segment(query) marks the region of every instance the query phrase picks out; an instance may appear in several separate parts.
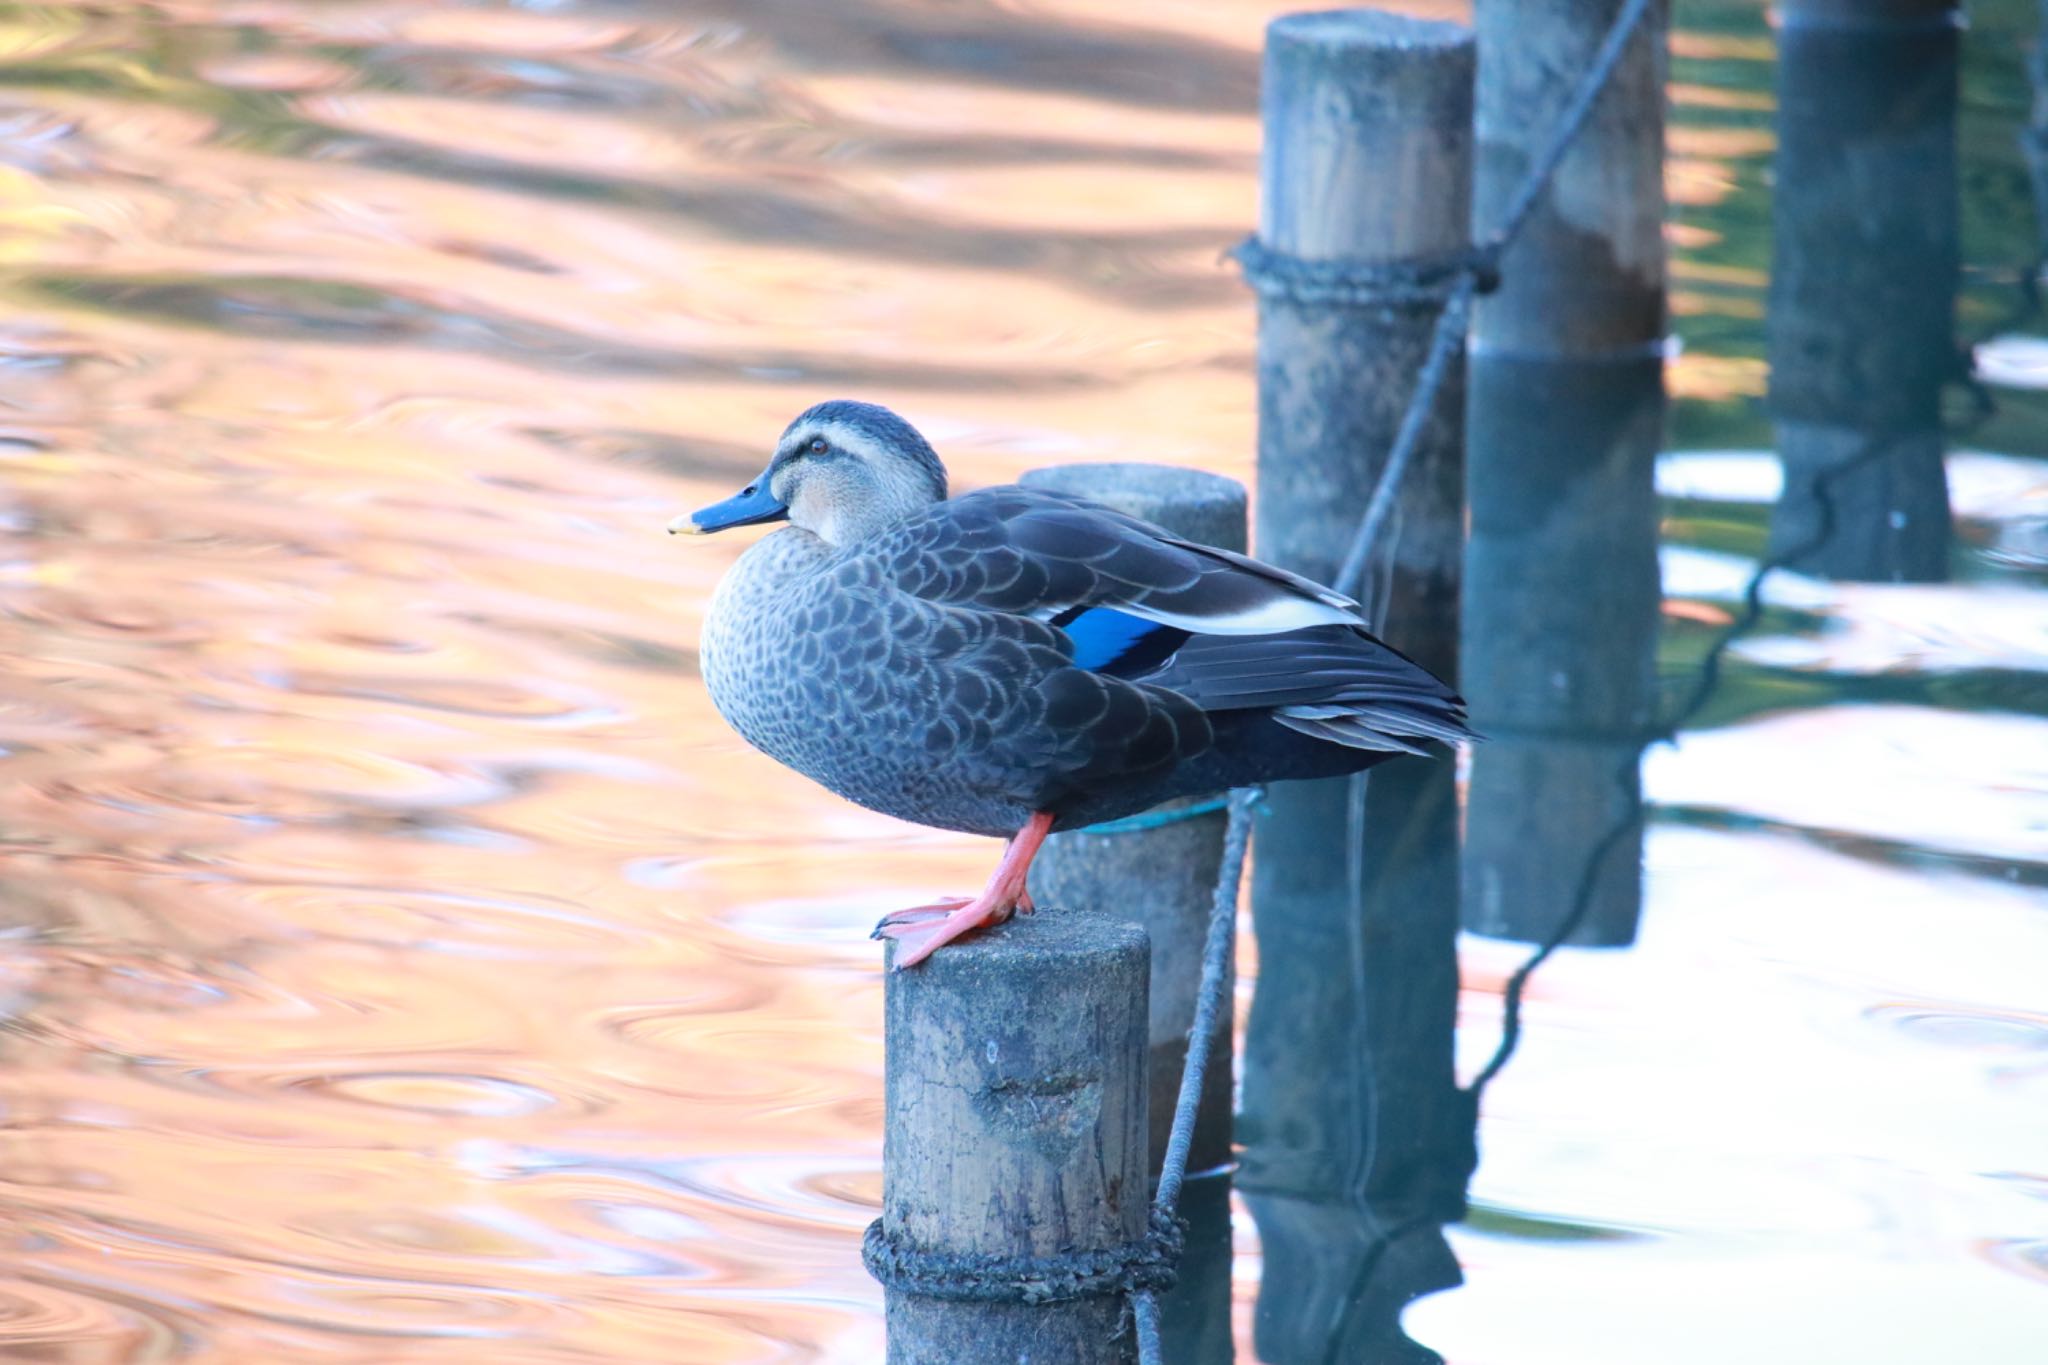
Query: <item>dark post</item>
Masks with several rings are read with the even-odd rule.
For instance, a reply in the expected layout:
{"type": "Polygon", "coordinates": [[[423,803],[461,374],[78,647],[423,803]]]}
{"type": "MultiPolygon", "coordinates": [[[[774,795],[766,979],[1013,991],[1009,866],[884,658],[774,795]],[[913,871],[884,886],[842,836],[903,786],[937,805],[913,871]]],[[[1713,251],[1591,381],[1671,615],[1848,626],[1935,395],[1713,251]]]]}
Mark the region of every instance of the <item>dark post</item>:
{"type": "MultiPolygon", "coordinates": [[[[1465,927],[1491,936],[1544,940],[1574,911],[1583,877],[1592,881],[1573,944],[1629,944],[1640,916],[1641,802],[1637,760],[1654,718],[1658,587],[1654,461],[1662,439],[1661,351],[1665,328],[1663,141],[1665,20],[1660,7],[1646,16],[1590,117],[1503,263],[1503,286],[1476,309],[1468,411],[1471,537],[1466,562],[1462,683],[1485,742],[1473,752],[1463,857],[1465,927]]],[[[1550,136],[1581,75],[1588,69],[1623,0],[1478,0],[1479,66],[1475,232],[1492,232],[1550,136]]]]}
{"type": "MultiPolygon", "coordinates": [[[[1148,1227],[1144,1071],[1148,950],[1143,929],[1105,916],[1020,916],[1001,928],[949,947],[912,970],[887,972],[883,1227],[893,1240],[926,1251],[1024,1256],[1111,1249],[1141,1241],[1148,1227]]],[[[1085,1365],[1127,1365],[1133,1356],[1121,1298],[1105,1296],[1045,1305],[949,1301],[889,1290],[886,1319],[890,1365],[958,1365],[967,1361],[1057,1361],[1085,1365]]]]}
{"type": "Polygon", "coordinates": [[[1770,395],[1786,482],[1772,519],[1771,549],[1805,572],[1852,580],[1937,581],[1947,578],[1952,523],[1943,462],[1941,391],[1963,366],[1955,344],[1953,313],[1959,278],[1957,119],[1959,12],[1952,0],[1783,0],[1780,15],[1773,263],[1769,321],[1770,395]]]}
{"type": "MultiPolygon", "coordinates": [[[[1252,896],[1261,970],[1248,1028],[1240,1132],[1246,1147],[1239,1184],[1259,1225],[1266,1266],[1255,1326],[1260,1358],[1280,1362],[1394,1357],[1328,1354],[1339,1345],[1399,1339],[1377,1271],[1387,1267],[1413,1291],[1455,1282],[1456,1267],[1433,1223],[1462,1205],[1463,1173],[1443,1175],[1444,1153],[1470,1153],[1470,1113],[1454,1085],[1450,1039],[1456,1003],[1457,827],[1453,763],[1398,759],[1364,778],[1278,786],[1258,827],[1252,896]],[[1417,1255],[1387,1251],[1386,1226],[1410,1223],[1417,1255]]],[[[1265,136],[1260,243],[1265,251],[1314,262],[1385,262],[1454,252],[1468,241],[1473,43],[1465,27],[1362,11],[1287,16],[1268,26],[1262,94],[1265,136]]],[[[1264,557],[1327,583],[1336,577],[1390,449],[1429,347],[1436,311],[1422,303],[1330,303],[1261,290],[1258,548],[1264,557]]],[[[1463,534],[1462,363],[1452,364],[1360,594],[1386,639],[1446,677],[1456,677],[1459,579],[1463,534]]]]}
{"type": "Polygon", "coordinates": [[[2048,0],[2041,0],[2041,16],[2034,45],[2027,64],[2027,74],[2033,97],[2030,121],[2021,134],[2022,153],[2027,163],[2036,212],[2037,242],[2044,258],[2048,258],[2048,0]]]}
{"type": "MultiPolygon", "coordinates": [[[[1149,1170],[1159,1170],[1175,1108],[1201,974],[1201,962],[1227,821],[1226,813],[1216,810],[1141,829],[1066,832],[1051,837],[1031,869],[1032,896],[1051,913],[1085,911],[1134,920],[1145,928],[1152,943],[1148,1064],[1149,1170]]],[[[1161,1303],[1163,1345],[1170,1360],[1188,1365],[1227,1365],[1232,1356],[1228,1163],[1232,1160],[1233,1014],[1227,994],[1215,1030],[1187,1168],[1198,1177],[1185,1186],[1180,1209],[1189,1226],[1178,1282],[1161,1303]]],[[[1155,523],[1193,541],[1242,552],[1247,544],[1247,491],[1235,481],[1194,469],[1145,463],[1067,465],[1028,472],[1021,483],[1088,498],[1155,523]]]]}

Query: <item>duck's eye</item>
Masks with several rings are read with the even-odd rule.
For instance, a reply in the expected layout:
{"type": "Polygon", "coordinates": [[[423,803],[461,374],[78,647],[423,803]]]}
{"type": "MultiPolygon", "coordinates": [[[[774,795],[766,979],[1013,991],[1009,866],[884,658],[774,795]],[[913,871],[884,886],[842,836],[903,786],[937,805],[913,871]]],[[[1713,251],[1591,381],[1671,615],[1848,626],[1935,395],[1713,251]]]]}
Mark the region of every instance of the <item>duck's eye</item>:
{"type": "Polygon", "coordinates": [[[828,442],[822,437],[811,439],[807,447],[808,453],[815,455],[823,455],[829,452],[830,447],[828,442]]]}

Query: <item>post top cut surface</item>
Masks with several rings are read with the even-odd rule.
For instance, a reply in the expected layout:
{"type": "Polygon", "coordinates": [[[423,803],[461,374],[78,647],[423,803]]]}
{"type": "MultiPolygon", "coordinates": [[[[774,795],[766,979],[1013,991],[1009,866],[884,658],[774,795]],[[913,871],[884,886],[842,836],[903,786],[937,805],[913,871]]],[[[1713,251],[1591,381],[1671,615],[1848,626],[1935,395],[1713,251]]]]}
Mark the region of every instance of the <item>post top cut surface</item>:
{"type": "Polygon", "coordinates": [[[1242,483],[1224,476],[1189,467],[1160,463],[1131,461],[1051,466],[1027,471],[1019,481],[1026,486],[1039,487],[1089,497],[1136,495],[1171,502],[1245,502],[1246,494],[1242,483]]]}
{"type": "Polygon", "coordinates": [[[1239,551],[1246,549],[1245,523],[1248,493],[1238,481],[1204,471],[1174,465],[1140,462],[1062,465],[1032,470],[1020,477],[1021,485],[1089,498],[1203,544],[1239,551]]]}
{"type": "Polygon", "coordinates": [[[1349,9],[1289,14],[1273,20],[1268,27],[1268,44],[1324,49],[1424,51],[1469,48],[1473,40],[1470,28],[1454,22],[1421,19],[1370,9],[1349,9]]]}
{"type": "Polygon", "coordinates": [[[1475,48],[1472,30],[1458,24],[1358,10],[1286,16],[1270,25],[1262,67],[1261,104],[1265,151],[1261,158],[1259,236],[1265,248],[1309,260],[1391,260],[1454,248],[1469,239],[1475,48]]]}
{"type": "MultiPolygon", "coordinates": [[[[1019,914],[1006,923],[955,942],[903,973],[931,986],[973,989],[979,984],[989,988],[992,997],[1001,984],[1044,973],[1072,974],[1082,969],[1076,965],[1086,960],[1142,955],[1148,952],[1149,940],[1141,925],[1104,916],[1060,913],[1056,907],[1047,913],[1019,914]]],[[[888,960],[892,966],[899,944],[888,942],[888,960]]]]}

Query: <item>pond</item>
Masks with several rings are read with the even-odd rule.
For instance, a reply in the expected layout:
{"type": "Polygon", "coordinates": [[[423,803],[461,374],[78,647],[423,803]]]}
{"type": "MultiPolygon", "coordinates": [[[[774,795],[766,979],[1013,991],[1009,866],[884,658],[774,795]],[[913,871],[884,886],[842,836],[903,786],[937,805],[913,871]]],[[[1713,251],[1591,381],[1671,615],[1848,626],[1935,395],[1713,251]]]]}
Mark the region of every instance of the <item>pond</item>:
{"type": "MultiPolygon", "coordinates": [[[[694,652],[709,593],[745,535],[676,544],[665,522],[744,483],[796,410],[832,395],[882,400],[917,420],[968,487],[1062,461],[1155,459],[1252,479],[1255,304],[1222,253],[1256,218],[1258,46],[1272,2],[897,0],[426,6],[385,0],[169,0],[0,8],[0,653],[0,1243],[0,1358],[51,1362],[870,1362],[882,1358],[881,1298],[857,1252],[880,1198],[881,980],[867,929],[879,912],[980,882],[994,847],[856,810],[743,746],[705,699],[694,652]]],[[[1656,485],[1657,693],[1669,705],[1721,670],[1677,738],[1643,753],[1642,908],[1631,947],[1565,947],[1531,979],[1519,1051],[1484,1093],[1468,1216],[1439,1233],[1457,1265],[1427,1296],[1363,1289],[1322,1324],[1260,1319],[1261,1220],[1236,1204],[1233,1319],[1238,1359],[1315,1360],[1373,1300],[1372,1359],[1489,1365],[2030,1359],[2048,1301],[2048,322],[2022,287],[2042,247],[2024,145],[2035,6],[1985,0],[1962,35],[1958,154],[1870,168],[1960,234],[1953,342],[1977,344],[1979,387],[1949,385],[1946,517],[1922,582],[1876,582],[1808,558],[1744,596],[1762,558],[1800,540],[1815,514],[1773,454],[1798,419],[1768,398],[1773,250],[1805,175],[1779,175],[1778,36],[1757,2],[1677,0],[1670,62],[1673,348],[1656,485]]],[[[1528,945],[1465,933],[1455,1065],[1469,1080],[1499,1044],[1504,984],[1528,945]]]]}

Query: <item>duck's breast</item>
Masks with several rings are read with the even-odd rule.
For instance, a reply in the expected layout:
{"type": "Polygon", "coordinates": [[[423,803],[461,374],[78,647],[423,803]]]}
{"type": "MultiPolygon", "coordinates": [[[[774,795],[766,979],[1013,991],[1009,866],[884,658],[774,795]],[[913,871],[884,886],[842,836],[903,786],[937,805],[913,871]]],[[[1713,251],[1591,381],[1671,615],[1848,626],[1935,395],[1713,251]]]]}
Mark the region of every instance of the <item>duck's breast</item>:
{"type": "Polygon", "coordinates": [[[790,533],[783,531],[748,552],[719,588],[700,649],[703,676],[720,714],[753,746],[862,806],[920,823],[984,833],[1011,833],[1030,811],[1025,799],[1046,757],[1039,678],[1065,662],[1045,627],[933,604],[902,591],[876,566],[853,556],[812,556],[762,548],[790,533]]]}
{"type": "Polygon", "coordinates": [[[813,536],[798,530],[781,530],[751,545],[721,580],[713,596],[700,643],[699,664],[706,687],[721,716],[751,744],[785,761],[786,735],[799,711],[791,687],[794,663],[803,652],[804,636],[792,607],[829,557],[829,548],[813,536]]]}

